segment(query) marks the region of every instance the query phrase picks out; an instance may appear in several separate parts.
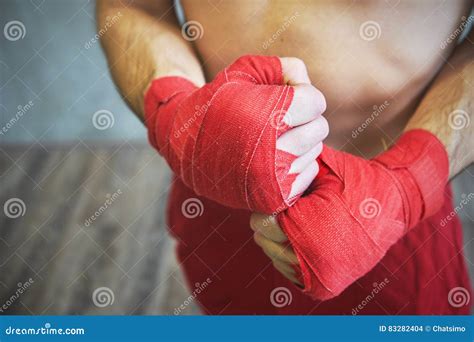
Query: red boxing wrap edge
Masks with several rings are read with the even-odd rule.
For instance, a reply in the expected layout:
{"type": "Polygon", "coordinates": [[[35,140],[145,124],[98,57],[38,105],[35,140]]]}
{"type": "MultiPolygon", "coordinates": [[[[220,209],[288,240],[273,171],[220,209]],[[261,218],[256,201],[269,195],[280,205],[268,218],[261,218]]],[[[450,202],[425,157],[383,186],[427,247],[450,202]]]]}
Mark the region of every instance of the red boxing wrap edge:
{"type": "Polygon", "coordinates": [[[337,296],[346,288],[373,268],[383,257],[390,247],[410,229],[439,210],[443,203],[445,186],[449,176],[449,163],[446,151],[442,143],[432,134],[422,129],[405,132],[395,145],[378,157],[369,161],[325,146],[319,160],[321,170],[307,193],[292,207],[278,216],[278,221],[287,235],[299,260],[302,281],[305,285],[304,292],[318,300],[326,300],[337,296]]]}
{"type": "Polygon", "coordinates": [[[290,128],[282,120],[293,99],[294,88],[284,84],[281,65],[278,57],[255,56],[244,56],[218,74],[213,81],[200,88],[182,77],[165,77],[154,80],[145,96],[145,112],[150,142],[168,162],[173,171],[182,179],[184,183],[198,194],[230,207],[269,213],[280,212],[295,202],[299,195],[288,199],[292,184],[298,174],[288,174],[291,163],[297,156],[276,149],[276,139],[290,128]]]}

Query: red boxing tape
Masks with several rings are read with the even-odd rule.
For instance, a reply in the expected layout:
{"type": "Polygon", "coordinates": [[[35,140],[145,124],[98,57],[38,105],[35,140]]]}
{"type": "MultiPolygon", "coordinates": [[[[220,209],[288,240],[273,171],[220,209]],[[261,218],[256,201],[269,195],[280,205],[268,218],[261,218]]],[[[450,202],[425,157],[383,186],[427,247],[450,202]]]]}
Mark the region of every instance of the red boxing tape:
{"type": "Polygon", "coordinates": [[[145,97],[145,110],[150,142],[168,162],[173,171],[182,179],[184,183],[198,194],[230,207],[269,213],[283,210],[294,202],[298,197],[289,198],[292,184],[298,174],[288,174],[291,163],[297,156],[276,149],[276,139],[290,128],[282,120],[293,99],[294,88],[284,84],[281,64],[278,57],[256,56],[244,56],[217,75],[215,79],[199,89],[187,80],[179,77],[165,77],[153,81],[145,97]]]}
{"type": "Polygon", "coordinates": [[[307,193],[290,208],[278,216],[278,221],[289,239],[299,260],[305,287],[304,291],[316,299],[327,300],[338,295],[346,288],[368,272],[381,260],[389,248],[409,230],[421,221],[437,212],[443,204],[444,192],[449,173],[449,166],[447,154],[443,145],[435,136],[425,130],[412,130],[404,134],[395,145],[378,157],[369,161],[325,146],[319,159],[320,171],[307,193]]]}

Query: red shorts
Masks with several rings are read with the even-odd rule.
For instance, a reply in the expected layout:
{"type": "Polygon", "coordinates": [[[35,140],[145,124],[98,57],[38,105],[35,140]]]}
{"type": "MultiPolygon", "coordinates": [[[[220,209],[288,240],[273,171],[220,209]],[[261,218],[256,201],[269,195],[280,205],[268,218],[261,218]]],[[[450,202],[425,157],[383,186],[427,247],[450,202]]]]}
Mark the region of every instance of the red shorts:
{"type": "Polygon", "coordinates": [[[471,298],[471,287],[462,249],[462,231],[459,219],[455,217],[449,221],[443,220],[453,211],[451,192],[447,187],[444,206],[437,214],[422,222],[394,245],[376,267],[349,287],[339,297],[323,302],[315,301],[303,293],[273,268],[271,261],[253,241],[253,233],[249,226],[250,212],[228,208],[196,195],[179,180],[175,179],[168,206],[168,220],[172,235],[178,240],[177,254],[188,283],[203,311],[208,314],[402,314],[469,314],[472,301],[467,304],[457,301],[451,290],[457,287],[463,288],[464,294],[471,298]],[[191,198],[197,198],[203,203],[202,209],[183,216],[182,203],[191,198]]]}

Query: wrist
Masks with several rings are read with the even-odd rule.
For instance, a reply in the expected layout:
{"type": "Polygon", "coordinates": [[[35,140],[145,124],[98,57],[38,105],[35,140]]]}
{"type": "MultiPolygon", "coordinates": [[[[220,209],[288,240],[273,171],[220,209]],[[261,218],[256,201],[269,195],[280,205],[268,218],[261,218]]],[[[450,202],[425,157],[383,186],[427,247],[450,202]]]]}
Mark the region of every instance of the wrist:
{"type": "Polygon", "coordinates": [[[400,183],[402,190],[402,196],[405,197],[409,214],[408,223],[409,227],[416,225],[419,221],[436,213],[440,208],[444,201],[444,191],[448,180],[449,172],[449,162],[446,150],[442,142],[433,134],[425,130],[420,129],[416,129],[405,132],[396,143],[393,147],[374,160],[382,164],[389,170],[393,172],[400,183]]]}
{"type": "Polygon", "coordinates": [[[167,138],[171,129],[172,120],[179,104],[190,93],[198,88],[193,83],[183,77],[173,76],[166,76],[152,81],[145,95],[144,100],[145,123],[148,129],[149,140],[152,145],[159,150],[162,155],[164,152],[161,148],[167,144],[167,138]]]}
{"type": "Polygon", "coordinates": [[[180,76],[172,76],[168,75],[166,76],[160,77],[152,79],[145,93],[145,102],[149,101],[148,98],[149,98],[159,105],[167,102],[173,97],[181,93],[188,93],[198,88],[190,80],[184,77],[180,76]]]}
{"type": "Polygon", "coordinates": [[[152,80],[146,92],[144,97],[145,119],[148,119],[156,113],[159,107],[171,101],[175,97],[181,97],[186,95],[198,88],[192,83],[192,82],[183,77],[177,76],[166,76],[158,78],[152,80]]]}

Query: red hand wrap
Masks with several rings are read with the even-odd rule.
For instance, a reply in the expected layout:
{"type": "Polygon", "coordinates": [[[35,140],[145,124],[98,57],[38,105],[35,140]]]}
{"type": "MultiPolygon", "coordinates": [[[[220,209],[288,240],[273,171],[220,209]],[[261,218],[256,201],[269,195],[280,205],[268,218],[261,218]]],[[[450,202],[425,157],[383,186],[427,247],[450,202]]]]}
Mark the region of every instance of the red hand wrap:
{"type": "Polygon", "coordinates": [[[375,159],[368,161],[352,155],[325,147],[319,159],[320,165],[320,172],[310,188],[310,193],[302,198],[292,207],[278,216],[279,222],[289,239],[300,262],[305,291],[315,299],[324,300],[337,296],[348,286],[371,270],[382,258],[390,247],[411,228],[425,218],[437,212],[443,203],[445,185],[448,179],[449,167],[447,154],[441,142],[429,132],[422,130],[413,130],[404,134],[392,148],[375,159]]]}
{"type": "Polygon", "coordinates": [[[227,206],[269,213],[282,210],[293,203],[297,197],[289,199],[291,185],[298,174],[288,175],[289,167],[296,156],[276,149],[276,139],[290,128],[282,120],[292,101],[294,92],[293,88],[284,84],[280,60],[276,57],[248,56],[241,58],[217,75],[215,79],[199,89],[190,82],[180,77],[167,77],[158,79],[153,82],[145,97],[145,110],[150,142],[168,162],[173,171],[182,179],[185,184],[197,193],[227,206]]]}

